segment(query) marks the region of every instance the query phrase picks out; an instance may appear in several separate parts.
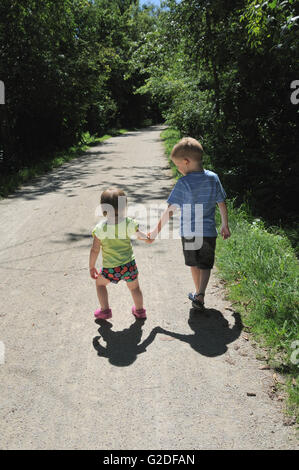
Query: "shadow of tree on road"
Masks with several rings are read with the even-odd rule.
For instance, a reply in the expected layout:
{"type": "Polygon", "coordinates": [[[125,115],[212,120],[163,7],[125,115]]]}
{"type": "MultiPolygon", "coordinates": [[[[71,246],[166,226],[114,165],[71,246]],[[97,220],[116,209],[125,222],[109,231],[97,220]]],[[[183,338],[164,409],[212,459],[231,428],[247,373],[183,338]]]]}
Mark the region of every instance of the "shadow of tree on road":
{"type": "Polygon", "coordinates": [[[243,328],[240,313],[234,312],[233,315],[235,322],[232,328],[229,327],[229,324],[220,311],[213,309],[206,309],[204,313],[199,313],[195,310],[191,308],[188,323],[194,334],[181,334],[169,331],[157,326],[154,330],[158,333],[164,334],[189,344],[196,352],[209,357],[215,357],[224,354],[227,350],[227,344],[231,343],[239,337],[243,328]]]}
{"type": "MultiPolygon", "coordinates": [[[[115,136],[107,141],[96,144],[96,147],[89,145],[90,148],[85,151],[78,151],[78,155],[69,161],[65,161],[61,166],[52,169],[23,183],[21,187],[7,197],[10,199],[22,199],[30,201],[37,199],[47,194],[55,192],[59,192],[64,194],[68,197],[74,197],[78,194],[69,194],[70,190],[89,188],[85,184],[86,180],[97,172],[102,176],[106,171],[121,169],[120,163],[122,160],[121,150],[117,153],[109,148],[113,147],[118,140],[124,140],[129,137],[137,137],[144,132],[161,132],[165,127],[163,124],[146,128],[142,128],[122,135],[115,136]]],[[[149,192],[153,176],[157,179],[159,176],[161,180],[168,176],[159,175],[161,171],[160,167],[152,168],[149,166],[144,168],[140,167],[134,167],[134,169],[144,170],[145,174],[150,176],[149,180],[149,192]]],[[[135,176],[132,176],[132,185],[129,189],[134,194],[134,184],[135,176]]],[[[152,140],[145,140],[144,145],[150,144],[152,140]]],[[[111,181],[104,184],[111,186],[111,181]]],[[[104,182],[98,185],[103,188],[104,182]]],[[[127,168],[132,172],[132,167],[127,168]]],[[[161,140],[157,137],[157,142],[161,140]]],[[[139,178],[143,178],[142,174],[139,178]]],[[[171,175],[167,177],[171,179],[171,175]]]]}
{"type": "Polygon", "coordinates": [[[93,345],[97,352],[98,356],[107,358],[112,365],[122,367],[131,365],[137,358],[137,355],[145,352],[147,347],[154,341],[157,332],[154,328],[147,338],[139,345],[142,335],[142,327],[144,324],[145,320],[140,319],[136,319],[134,323],[128,328],[121,331],[113,331],[111,323],[105,320],[96,320],[96,323],[100,325],[99,332],[100,336],[96,336],[93,340],[93,345]],[[106,347],[100,344],[99,339],[102,338],[106,343],[106,347]]]}

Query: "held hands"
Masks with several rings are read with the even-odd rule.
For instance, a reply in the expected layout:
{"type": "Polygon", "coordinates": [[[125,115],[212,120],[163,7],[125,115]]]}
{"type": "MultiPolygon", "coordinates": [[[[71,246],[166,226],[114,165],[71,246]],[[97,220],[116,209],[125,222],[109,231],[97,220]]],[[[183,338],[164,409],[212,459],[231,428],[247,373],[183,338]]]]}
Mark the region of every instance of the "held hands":
{"type": "Polygon", "coordinates": [[[94,266],[93,268],[90,268],[90,275],[92,279],[97,279],[99,275],[99,274],[97,270],[94,266]]]}
{"type": "Polygon", "coordinates": [[[220,233],[221,233],[222,237],[224,240],[230,237],[231,235],[230,231],[228,226],[226,226],[222,225],[220,233]]]}
{"type": "Polygon", "coordinates": [[[137,238],[140,240],[144,241],[148,244],[152,243],[154,241],[149,238],[149,234],[147,234],[143,232],[138,230],[136,233],[137,234],[137,238]]]}
{"type": "Polygon", "coordinates": [[[155,241],[150,238],[149,233],[148,234],[146,236],[145,242],[148,244],[154,243],[152,242],[155,241]]]}
{"type": "Polygon", "coordinates": [[[152,232],[148,232],[147,234],[147,238],[146,242],[150,244],[154,242],[155,240],[154,236],[152,232]]]}

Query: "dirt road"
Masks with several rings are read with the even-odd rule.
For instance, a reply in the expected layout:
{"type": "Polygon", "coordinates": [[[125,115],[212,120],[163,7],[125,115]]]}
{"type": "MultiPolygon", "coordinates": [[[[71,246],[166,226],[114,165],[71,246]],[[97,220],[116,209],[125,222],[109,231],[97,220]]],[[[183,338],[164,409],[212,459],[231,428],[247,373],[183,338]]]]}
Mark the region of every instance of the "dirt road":
{"type": "MultiPolygon", "coordinates": [[[[110,139],[102,145],[92,148],[83,156],[26,186],[7,199],[0,202],[0,304],[0,339],[6,350],[0,366],[1,393],[0,400],[0,449],[290,449],[296,447],[295,428],[283,425],[282,403],[269,397],[273,372],[258,369],[263,363],[256,359],[255,350],[244,335],[240,318],[225,299],[222,287],[214,276],[210,283],[206,303],[208,310],[204,315],[190,316],[187,294],[192,288],[191,276],[185,267],[179,240],[159,240],[152,245],[133,242],[148,316],[146,321],[135,321],[131,313],[132,301],[124,283],[110,288],[113,317],[109,322],[95,323],[92,312],[97,308],[96,292],[88,271],[88,258],[91,241],[90,233],[98,218],[95,214],[101,190],[116,185],[126,190],[131,207],[163,203],[174,183],[159,138],[161,128],[157,126],[110,139]]],[[[145,219],[140,208],[140,219],[145,219]]]]}

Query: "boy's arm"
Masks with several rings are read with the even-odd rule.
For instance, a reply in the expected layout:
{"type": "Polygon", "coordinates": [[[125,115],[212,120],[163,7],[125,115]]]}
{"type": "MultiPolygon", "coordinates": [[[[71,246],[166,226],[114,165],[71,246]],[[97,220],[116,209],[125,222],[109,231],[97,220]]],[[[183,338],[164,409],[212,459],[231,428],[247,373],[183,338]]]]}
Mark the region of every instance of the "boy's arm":
{"type": "Polygon", "coordinates": [[[90,273],[91,278],[96,279],[98,276],[98,272],[96,268],[95,269],[95,264],[98,257],[100,251],[101,243],[99,239],[95,236],[94,236],[93,240],[93,244],[90,251],[89,261],[89,265],[90,273]]]}
{"type": "Polygon", "coordinates": [[[165,210],[162,215],[157,225],[153,231],[148,234],[149,238],[152,240],[154,240],[158,235],[162,229],[166,222],[167,223],[169,221],[170,217],[172,217],[174,212],[177,207],[176,205],[172,205],[170,204],[165,210]]]}
{"type": "Polygon", "coordinates": [[[228,214],[227,207],[225,202],[219,202],[218,205],[220,212],[222,224],[221,228],[221,232],[220,232],[224,240],[230,237],[231,235],[230,230],[228,224],[228,214]]]}

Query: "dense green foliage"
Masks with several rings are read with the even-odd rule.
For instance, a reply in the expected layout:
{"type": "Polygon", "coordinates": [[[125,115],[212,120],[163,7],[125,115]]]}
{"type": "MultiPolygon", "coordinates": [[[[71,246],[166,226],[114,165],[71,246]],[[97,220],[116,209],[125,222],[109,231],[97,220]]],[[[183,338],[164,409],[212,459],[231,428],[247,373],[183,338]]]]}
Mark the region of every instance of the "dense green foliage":
{"type": "Polygon", "coordinates": [[[0,107],[1,128],[0,137],[0,169],[2,174],[15,173],[18,169],[34,164],[51,152],[66,148],[79,142],[84,132],[99,134],[112,127],[139,125],[148,118],[158,119],[156,108],[149,97],[134,94],[135,88],[143,83],[139,73],[126,76],[130,54],[143,34],[152,28],[154,18],[150,10],[140,10],[136,1],[112,0],[46,0],[41,2],[36,0],[2,0],[0,4],[0,79],[5,83],[6,105],[0,107]]]}
{"type": "MultiPolygon", "coordinates": [[[[298,285],[299,271],[297,259],[286,235],[271,232],[266,229],[262,221],[253,217],[246,206],[236,207],[233,202],[228,200],[229,223],[232,234],[231,238],[224,240],[218,236],[216,252],[216,262],[218,269],[218,274],[226,283],[230,298],[233,302],[235,308],[242,312],[242,319],[246,326],[268,350],[267,361],[280,372],[285,374],[287,378],[291,411],[299,414],[299,380],[298,355],[299,335],[299,292],[298,285]]],[[[180,137],[180,133],[173,129],[168,129],[162,133],[167,156],[180,137]]],[[[176,178],[181,177],[176,168],[172,165],[173,173],[176,178]]],[[[220,225],[220,215],[217,211],[217,224],[220,225]]]]}
{"type": "Polygon", "coordinates": [[[260,3],[256,0],[164,0],[161,8],[140,7],[138,0],[44,0],[2,0],[0,4],[0,78],[6,86],[6,106],[0,106],[1,131],[0,136],[0,166],[2,173],[12,172],[36,162],[50,153],[76,144],[85,132],[98,135],[110,128],[138,126],[161,120],[161,116],[184,135],[190,135],[201,140],[212,167],[219,173],[230,195],[249,204],[252,211],[274,223],[296,227],[296,202],[298,169],[296,119],[298,115],[298,100],[291,102],[292,84],[296,79],[298,55],[298,17],[295,12],[296,1],[292,0],[269,0],[260,3]]]}
{"type": "Polygon", "coordinates": [[[145,83],[140,89],[140,93],[149,92],[158,100],[167,123],[177,128],[184,135],[190,135],[201,140],[213,166],[219,173],[230,195],[237,198],[239,202],[246,201],[257,214],[262,215],[272,222],[293,224],[296,220],[297,211],[296,204],[298,169],[297,149],[298,145],[296,122],[299,107],[291,102],[291,83],[296,79],[298,52],[296,46],[298,18],[295,14],[295,1],[270,1],[260,2],[249,0],[184,0],[180,2],[169,0],[164,3],[169,7],[160,13],[156,30],[147,32],[145,40],[136,53],[136,67],[148,76],[145,83]]]}

